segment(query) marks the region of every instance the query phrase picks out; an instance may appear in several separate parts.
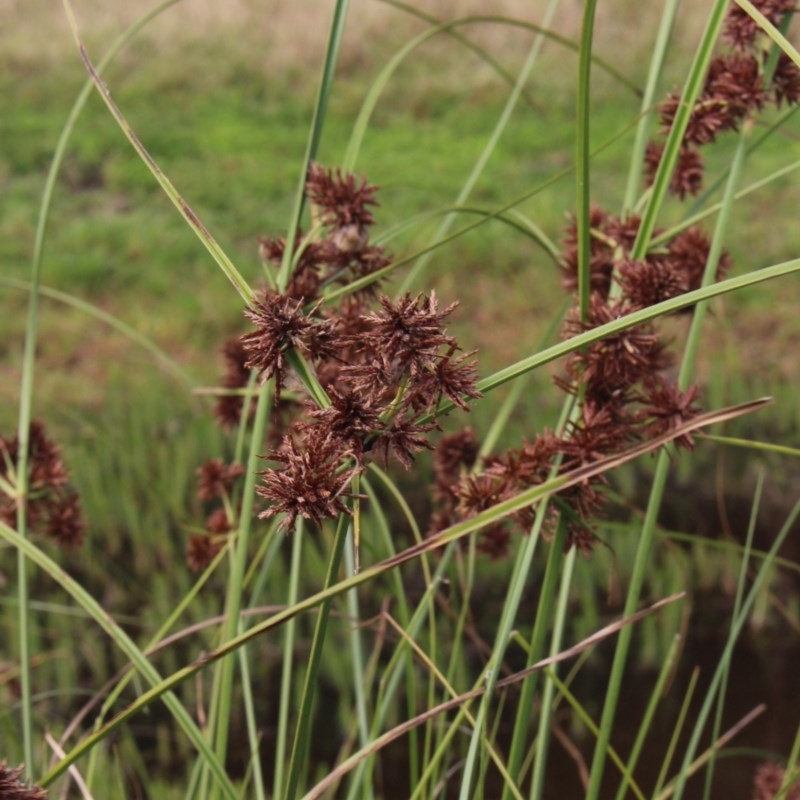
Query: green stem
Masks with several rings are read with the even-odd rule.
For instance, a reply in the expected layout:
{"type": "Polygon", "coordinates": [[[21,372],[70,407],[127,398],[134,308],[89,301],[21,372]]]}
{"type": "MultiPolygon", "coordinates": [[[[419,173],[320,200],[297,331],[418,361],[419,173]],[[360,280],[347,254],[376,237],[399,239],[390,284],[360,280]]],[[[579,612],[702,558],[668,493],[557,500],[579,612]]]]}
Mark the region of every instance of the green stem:
{"type": "MultiPolygon", "coordinates": [[[[733,626],[734,622],[739,616],[745,592],[748,569],[752,555],[752,548],[764,480],[763,468],[758,475],[755,493],[751,511],[736,591],[732,615],[730,636],[734,635],[733,626]]],[[[726,662],[723,668],[710,740],[716,743],[720,735],[730,672],[730,662],[726,662]]],[[[710,800],[717,757],[717,750],[712,750],[705,776],[704,800],[710,800]]]]}
{"type": "MultiPolygon", "coordinates": [[[[359,606],[357,589],[354,588],[347,592],[346,597],[348,612],[350,648],[352,663],[353,686],[355,698],[355,708],[357,717],[360,745],[365,746],[369,740],[369,724],[367,716],[367,696],[368,688],[365,684],[365,671],[359,606]]],[[[347,545],[344,552],[347,576],[357,574],[357,568],[353,525],[350,524],[347,539],[347,545]]],[[[353,484],[353,493],[359,493],[359,478],[355,477],[353,484]]]]}
{"type": "Polygon", "coordinates": [[[626,212],[633,209],[640,190],[645,153],[650,132],[656,92],[662,71],[669,40],[672,32],[680,0],[666,0],[657,34],[649,69],[647,82],[641,104],[641,115],[637,129],[631,155],[630,168],[623,206],[626,212]]]}
{"type": "MultiPolygon", "coordinates": [[[[672,671],[678,651],[680,638],[677,634],[673,639],[663,663],[653,691],[644,714],[642,721],[638,726],[635,740],[626,765],[627,775],[632,776],[634,772],[660,700],[672,671]]],[[[630,778],[625,778],[621,783],[615,800],[624,800],[625,794],[630,785],[630,778]]]]}
{"type": "Polygon", "coordinates": [[[685,133],[697,100],[703,87],[708,67],[713,55],[713,49],[721,31],[728,5],[727,0],[716,0],[689,72],[684,90],[681,96],[656,174],[654,178],[649,197],[630,256],[632,260],[642,259],[647,251],[659,215],[668,192],[671,180],[679,155],[685,133]]]}
{"type": "MultiPolygon", "coordinates": [[[[619,697],[632,634],[631,628],[621,632],[613,660],[598,738],[590,771],[591,778],[586,800],[594,800],[598,797],[615,714],[619,704],[619,697]]],[[[629,614],[635,610],[638,604],[650,555],[669,468],[669,454],[664,449],[659,453],[646,514],[637,550],[631,582],[627,593],[624,613],[629,614]]],[[[742,133],[732,165],[702,280],[703,288],[713,283],[724,236],[733,203],[735,189],[746,155],[746,133],[742,133]]],[[[695,309],[685,347],[678,380],[679,388],[686,390],[694,370],[695,358],[701,335],[701,329],[707,308],[707,302],[699,302],[695,309]]]]}
{"type": "MultiPolygon", "coordinates": [[[[547,497],[655,450],[678,436],[698,430],[712,422],[725,421],[763,407],[765,401],[754,401],[722,411],[700,416],[680,425],[668,434],[656,437],[646,444],[636,446],[624,452],[565,473],[523,491],[511,498],[504,500],[468,519],[455,524],[433,537],[363,570],[357,574],[325,588],[288,608],[278,612],[166,677],[157,685],[145,691],[99,731],[88,735],[38,782],[45,787],[65,772],[74,762],[106,736],[159,697],[245,644],[301,614],[324,604],[355,586],[364,584],[426,554],[454,543],[473,532],[537,503],[547,497]]],[[[25,549],[27,556],[39,564],[47,564],[49,573],[54,564],[43,553],[7,526],[0,524],[0,536],[15,546],[25,549]]],[[[517,606],[523,586],[515,579],[511,599],[517,606]]],[[[448,549],[437,568],[431,589],[441,576],[448,549]]],[[[523,552],[524,570],[530,566],[527,550],[523,552]]],[[[60,570],[56,565],[54,576],[59,581],[60,570]]]]}
{"type": "MultiPolygon", "coordinates": [[[[297,795],[300,780],[307,758],[311,718],[316,692],[316,685],[333,597],[329,597],[321,603],[316,623],[305,679],[292,750],[285,800],[293,800],[297,795]]],[[[339,519],[325,581],[324,590],[328,590],[336,584],[339,569],[348,531],[348,517],[342,513],[339,519]]]]}
{"type": "Polygon", "coordinates": [[[576,211],[578,266],[578,295],[580,319],[587,320],[590,296],[591,271],[590,184],[590,108],[591,86],[591,62],[594,22],[597,0],[585,0],[580,46],[576,120],[576,174],[577,206],[576,211]]]}
{"type": "MultiPolygon", "coordinates": [[[[296,630],[296,619],[287,621],[283,643],[283,658],[275,757],[275,767],[272,797],[279,798],[283,796],[286,749],[289,738],[288,732],[289,712],[293,691],[294,650],[296,630]]],[[[303,538],[303,520],[297,519],[293,536],[289,589],[287,599],[288,606],[296,603],[299,595],[299,584],[303,538]]]]}
{"type": "MultiPolygon", "coordinates": [[[[58,173],[62,165],[68,142],[79,116],[91,93],[92,81],[88,80],[74,102],[58,140],[45,183],[37,221],[31,269],[31,282],[23,357],[18,426],[18,439],[19,443],[17,529],[21,536],[27,536],[28,450],[33,393],[34,373],[38,323],[38,311],[43,253],[50,210],[58,173]]],[[[23,753],[26,780],[32,778],[33,762],[33,730],[30,649],[30,623],[28,615],[28,578],[27,563],[22,550],[17,551],[19,618],[19,639],[23,753]]],[[[99,64],[98,69],[103,70],[128,41],[150,21],[178,0],[168,0],[133,24],[124,34],[117,39],[99,64]]]]}
{"type": "Polygon", "coordinates": [[[283,257],[277,278],[278,291],[284,291],[291,275],[292,263],[296,239],[305,203],[305,184],[309,166],[316,156],[321,138],[342,37],[348,4],[348,0],[337,0],[332,21],[320,84],[313,113],[310,131],[303,163],[303,167],[287,234],[283,257]]]}
{"type": "MultiPolygon", "coordinates": [[[[255,495],[255,486],[259,465],[259,444],[264,441],[264,433],[273,396],[271,383],[267,382],[262,387],[259,394],[254,421],[239,523],[232,559],[231,573],[229,577],[225,611],[226,620],[221,632],[223,643],[236,638],[239,633],[239,620],[242,603],[255,495]]],[[[214,688],[214,713],[210,722],[209,733],[213,738],[217,759],[224,765],[227,753],[235,661],[232,657],[221,660],[215,673],[214,688]]]]}
{"type": "MultiPolygon", "coordinates": [[[[556,536],[557,541],[553,542],[549,549],[547,563],[537,605],[536,613],[525,666],[529,667],[541,660],[552,616],[552,612],[560,578],[560,568],[563,561],[563,526],[559,525],[556,536]]],[[[515,722],[508,759],[508,770],[514,780],[520,783],[522,779],[521,768],[526,749],[526,734],[529,729],[534,709],[535,694],[539,684],[539,672],[533,672],[523,683],[518,706],[519,710],[515,722]]],[[[537,536],[544,521],[544,507],[538,510],[534,531],[537,536]]],[[[506,787],[503,794],[503,800],[510,800],[510,790],[506,787]]]]}
{"type": "MultiPolygon", "coordinates": [[[[555,663],[551,669],[547,670],[541,704],[536,757],[529,796],[533,799],[542,797],[552,723],[555,687],[552,675],[556,673],[558,668],[555,663]]],[[[577,552],[573,546],[564,560],[564,567],[560,575],[560,587],[553,628],[550,650],[550,655],[555,656],[560,650],[563,636],[572,580],[577,552]]],[[[562,516],[554,541],[551,546],[552,550],[562,554],[567,532],[565,523],[562,516]]]]}

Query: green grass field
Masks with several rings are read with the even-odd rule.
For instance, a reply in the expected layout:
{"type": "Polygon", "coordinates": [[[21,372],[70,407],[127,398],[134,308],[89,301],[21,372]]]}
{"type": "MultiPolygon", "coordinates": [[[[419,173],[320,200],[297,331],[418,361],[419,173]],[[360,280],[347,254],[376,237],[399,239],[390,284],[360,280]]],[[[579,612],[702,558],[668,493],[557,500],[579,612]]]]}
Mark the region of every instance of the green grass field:
{"type": "MultiPolygon", "coordinates": [[[[163,44],[179,10],[175,8],[123,52],[106,77],[112,94],[148,149],[242,272],[258,280],[257,235],[284,233],[297,181],[319,65],[300,43],[276,42],[262,54],[256,36],[242,34],[257,11],[241,8],[211,36],[179,37],[175,49],[163,44]]],[[[243,329],[240,302],[198,242],[178,218],[95,95],[77,124],[58,183],[46,244],[43,284],[93,302],[156,341],[205,385],[215,377],[215,350],[224,336],[243,329]]],[[[365,135],[356,168],[381,188],[378,231],[450,208],[484,145],[510,88],[475,54],[441,34],[398,68],[382,94],[365,135]]],[[[64,26],[30,4],[15,10],[21,31],[39,15],[42,25],[20,54],[7,25],[0,88],[3,98],[1,171],[5,210],[0,221],[0,261],[5,279],[27,280],[38,204],[55,141],[84,74],[64,26]]],[[[479,346],[486,372],[524,354],[525,342],[536,342],[551,321],[548,312],[560,299],[559,277],[553,261],[528,238],[495,220],[437,250],[427,273],[444,298],[461,300],[458,321],[470,346],[479,346]],[[519,340],[512,332],[521,321],[532,338],[519,340]]],[[[573,201],[574,97],[560,65],[576,66],[575,54],[551,43],[541,71],[549,80],[532,83],[473,192],[469,204],[488,210],[513,202],[553,178],[556,182],[517,207],[557,243],[573,201]]],[[[38,399],[98,403],[104,375],[132,356],[127,343],[85,314],[45,300],[38,399]]],[[[796,372],[796,347],[800,326],[792,310],[798,299],[796,288],[766,286],[742,300],[734,297],[710,326],[750,375],[756,362],[765,379],[790,381],[796,372]],[[756,358],[765,336],[770,340],[770,359],[756,358]],[[772,320],[782,318],[775,341],[772,320]]],[[[398,35],[415,27],[402,12],[381,6],[381,22],[344,54],[341,76],[334,89],[320,160],[332,166],[340,162],[368,87],[400,39],[398,35]]],[[[797,251],[800,235],[789,210],[800,201],[796,181],[790,176],[737,206],[730,247],[739,272],[777,261],[797,251]]],[[[593,105],[592,140],[597,146],[619,137],[592,162],[593,201],[612,210],[620,205],[638,99],[600,71],[593,105]]],[[[13,422],[25,296],[20,290],[2,287],[0,329],[3,345],[0,417],[4,428],[13,422]]],[[[753,182],[800,156],[800,143],[787,127],[750,162],[748,176],[753,182]]],[[[525,32],[486,23],[474,29],[507,46],[504,69],[514,70],[525,32]]],[[[641,52],[619,54],[601,38],[596,50],[639,86],[645,66],[641,52]]],[[[96,58],[121,22],[109,11],[84,15],[96,58]]],[[[390,247],[400,256],[425,246],[438,220],[413,223],[390,247]]],[[[727,163],[724,142],[717,163],[727,163]]]]}

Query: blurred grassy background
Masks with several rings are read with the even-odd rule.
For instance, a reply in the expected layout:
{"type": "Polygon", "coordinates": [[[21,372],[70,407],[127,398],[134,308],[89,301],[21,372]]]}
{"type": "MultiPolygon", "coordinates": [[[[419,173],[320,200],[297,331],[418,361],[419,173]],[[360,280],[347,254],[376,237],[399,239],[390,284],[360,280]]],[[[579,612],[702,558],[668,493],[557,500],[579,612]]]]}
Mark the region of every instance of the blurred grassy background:
{"type": "MultiPolygon", "coordinates": [[[[329,2],[272,3],[268,15],[255,1],[219,4],[186,0],[169,9],[120,55],[105,77],[113,95],[146,146],[249,280],[258,282],[257,234],[283,234],[300,167],[330,12],[329,2]]],[[[58,185],[45,253],[44,283],[92,301],[154,339],[203,383],[213,382],[218,370],[215,353],[222,338],[243,328],[239,298],[169,205],[100,102],[94,95],[77,126],[58,185]]],[[[378,105],[356,167],[381,188],[378,232],[420,213],[449,207],[482,149],[510,89],[477,55],[443,34],[421,46],[395,73],[378,105]]],[[[58,2],[1,0],[4,27],[0,37],[0,93],[2,97],[0,255],[3,276],[25,280],[28,276],[37,207],[55,140],[85,75],[58,2]]],[[[484,374],[535,348],[561,300],[558,274],[551,260],[528,239],[495,221],[437,251],[425,282],[447,300],[460,298],[459,331],[467,346],[479,346],[484,374]]],[[[475,204],[493,209],[520,196],[572,165],[575,54],[549,42],[526,94],[473,194],[475,204]]],[[[102,402],[105,379],[113,372],[146,386],[154,377],[128,342],[81,312],[44,301],[37,382],[37,414],[102,402]]],[[[793,309],[798,297],[796,280],[726,301],[710,324],[709,351],[726,350],[726,367],[785,381],[796,375],[800,323],[793,309]]],[[[341,158],[364,95],[388,56],[425,26],[411,14],[382,2],[354,2],[319,160],[334,166],[341,158]]],[[[750,270],[797,254],[800,231],[792,222],[800,193],[792,177],[737,205],[730,246],[739,270],[750,270]]],[[[641,84],[659,9],[601,3],[596,51],[636,85],[641,84]]],[[[18,290],[0,289],[0,422],[5,429],[14,423],[26,296],[18,290]]],[[[111,40],[150,6],[93,0],[74,4],[91,55],[97,60],[111,40]]],[[[593,138],[598,145],[622,131],[639,113],[636,94],[596,69],[593,138]]],[[[527,29],[483,21],[460,29],[488,49],[512,75],[518,70],[532,36],[527,29]]],[[[596,158],[593,170],[594,200],[612,211],[619,211],[631,138],[628,134],[596,158]]],[[[575,193],[569,174],[518,207],[557,242],[575,193]]],[[[800,143],[791,131],[782,133],[752,160],[747,177],[754,180],[800,156],[800,143]]],[[[441,19],[466,14],[531,15],[527,3],[440,2],[425,7],[441,19]]],[[[681,19],[668,72],[677,87],[706,4],[697,4],[681,19]]],[[[411,253],[427,242],[437,222],[416,224],[392,246],[397,254],[411,253]]],[[[554,27],[574,39],[580,20],[580,2],[564,2],[554,27]]]]}

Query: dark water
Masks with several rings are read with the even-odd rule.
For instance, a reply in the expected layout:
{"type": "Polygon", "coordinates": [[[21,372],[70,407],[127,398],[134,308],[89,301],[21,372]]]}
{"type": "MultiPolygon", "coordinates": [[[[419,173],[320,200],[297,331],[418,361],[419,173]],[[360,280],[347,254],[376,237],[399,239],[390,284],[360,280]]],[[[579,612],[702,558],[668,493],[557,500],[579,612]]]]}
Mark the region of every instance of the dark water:
{"type": "MultiPolygon", "coordinates": [[[[778,761],[788,755],[800,726],[800,636],[744,630],[734,652],[719,733],[724,734],[758,706],[765,704],[765,710],[728,742],[717,759],[710,797],[728,800],[750,800],[753,795],[753,780],[756,767],[768,757],[778,761]]],[[[680,768],[689,739],[724,648],[730,617],[724,620],[712,597],[695,598],[694,619],[678,662],[678,668],[661,701],[634,775],[646,797],[651,797],[673,736],[693,671],[698,670],[697,682],[683,732],[666,776],[669,783],[680,768]]],[[[656,672],[631,669],[625,680],[611,744],[626,761],[657,678],[656,672]]],[[[553,737],[550,744],[544,797],[551,800],[586,796],[577,759],[553,737]]],[[[571,688],[595,721],[600,719],[614,643],[609,641],[598,646],[597,658],[584,668],[571,688]]],[[[384,752],[381,784],[376,787],[387,800],[403,800],[409,796],[407,741],[403,740],[384,752]]],[[[559,724],[570,739],[588,771],[592,757],[594,739],[578,725],[573,730],[567,713],[558,713],[559,724]]],[[[507,709],[499,735],[501,747],[506,753],[517,700],[516,690],[510,688],[504,702],[507,709]]],[[[601,797],[614,800],[621,780],[615,765],[607,760],[601,797]]],[[[706,767],[688,779],[683,797],[689,800],[699,800],[705,795],[706,767]]],[[[503,787],[500,775],[489,773],[485,794],[487,798],[499,797],[503,787]]],[[[715,711],[711,713],[695,759],[710,745],[710,733],[715,711]]],[[[458,798],[460,774],[457,770],[442,797],[458,798]]]]}

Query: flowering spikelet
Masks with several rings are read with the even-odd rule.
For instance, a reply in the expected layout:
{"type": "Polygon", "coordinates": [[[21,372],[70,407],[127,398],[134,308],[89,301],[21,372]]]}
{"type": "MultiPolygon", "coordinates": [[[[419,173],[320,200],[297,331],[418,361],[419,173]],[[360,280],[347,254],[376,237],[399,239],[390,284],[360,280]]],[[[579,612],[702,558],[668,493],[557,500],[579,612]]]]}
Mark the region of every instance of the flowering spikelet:
{"type": "MultiPolygon", "coordinates": [[[[245,399],[236,390],[244,389],[248,385],[250,374],[250,370],[246,365],[248,358],[248,352],[238,336],[227,341],[222,348],[222,352],[226,368],[225,374],[222,380],[222,386],[232,392],[219,395],[215,405],[214,414],[218,422],[223,428],[230,429],[235,427],[239,424],[245,399]]],[[[251,403],[250,416],[255,412],[255,406],[251,403]]]]}
{"type": "Polygon", "coordinates": [[[434,458],[435,490],[441,496],[450,498],[455,495],[454,489],[461,477],[463,471],[473,467],[477,458],[479,449],[475,434],[471,428],[466,428],[455,433],[441,437],[435,447],[434,458]]]}
{"type": "Polygon", "coordinates": [[[784,102],[788,105],[794,105],[800,102],[800,69],[788,55],[782,52],[779,57],[773,74],[772,83],[775,105],[780,108],[784,102]]]}
{"type": "MultiPolygon", "coordinates": [[[[698,149],[715,141],[718,135],[729,130],[737,130],[742,120],[772,103],[779,107],[784,102],[791,104],[800,102],[800,70],[785,54],[781,54],[767,84],[763,66],[765,56],[757,41],[765,35],[757,22],[736,3],[730,3],[724,24],[723,39],[734,52],[715,56],[710,62],[704,85],[691,111],[684,134],[677,164],[668,189],[682,200],[688,195],[697,195],[702,187],[703,162],[698,149]]],[[[795,0],[754,0],[753,5],[774,25],[779,26],[786,15],[795,9],[795,0]]],[[[669,134],[682,99],[673,92],[659,107],[663,134],[669,134]]],[[[645,174],[648,185],[653,182],[663,151],[663,146],[652,142],[645,154],[645,174]]]]}
{"type": "Polygon", "coordinates": [[[757,767],[754,779],[753,800],[776,800],[779,796],[784,800],[800,800],[800,779],[796,780],[787,787],[788,791],[780,792],[786,778],[784,767],[774,762],[764,762],[757,767]]]}
{"type": "MultiPolygon", "coordinates": [[[[570,376],[589,384],[605,396],[634,385],[644,376],[665,367],[664,348],[651,325],[643,324],[603,338],[572,354],[567,367],[570,376]]],[[[581,322],[574,313],[568,319],[565,327],[569,334],[574,334],[607,324],[631,313],[635,308],[624,300],[605,301],[595,293],[591,298],[586,322],[581,322]]]]}
{"type": "Polygon", "coordinates": [[[197,495],[200,500],[208,500],[230,496],[235,481],[244,474],[244,467],[240,464],[233,464],[227,465],[220,459],[209,459],[197,470],[198,482],[198,490],[197,495]]]}
{"type": "MultiPolygon", "coordinates": [[[[743,9],[733,2],[727,11],[723,33],[723,37],[727,43],[738,50],[745,50],[754,46],[757,36],[763,32],[757,22],[743,9]]],[[[794,9],[795,5],[794,0],[754,0],[753,4],[775,27],[779,26],[785,15],[794,9]]]]}
{"type": "Polygon", "coordinates": [[[353,174],[344,174],[339,170],[327,170],[318,164],[313,164],[309,167],[306,184],[306,193],[312,203],[320,209],[322,222],[327,225],[331,225],[340,230],[352,225],[362,229],[372,225],[374,221],[373,216],[367,207],[379,205],[375,197],[376,187],[368,184],[364,178],[359,182],[353,174]]]}
{"type": "MultiPolygon", "coordinates": [[[[393,300],[377,293],[378,281],[369,278],[390,263],[390,255],[368,242],[377,190],[362,178],[311,164],[305,186],[314,225],[306,235],[296,231],[291,271],[284,291],[263,290],[244,313],[255,328],[224,348],[228,369],[222,385],[231,392],[217,403],[216,416],[229,428],[238,422],[242,406],[242,390],[254,369],[262,380],[275,379],[276,401],[265,449],[274,466],[261,472],[257,493],[266,504],[259,517],[283,516],[281,526],[288,529],[300,517],[316,523],[350,511],[344,499],[350,496],[349,485],[371,458],[395,459],[408,469],[419,451],[432,448],[428,435],[439,428],[436,418],[445,402],[467,411],[469,400],[479,397],[474,353],[462,353],[454,337],[447,334],[444,326],[456,303],[441,307],[435,293],[406,295],[393,300]],[[290,350],[300,354],[309,370],[290,384],[292,407],[280,392],[290,373],[290,350]],[[338,283],[352,289],[335,303],[324,293],[338,283]],[[315,380],[321,390],[310,397],[306,389],[315,380]]],[[[227,506],[233,482],[238,475],[216,459],[199,468],[201,500],[223,496],[227,506]]],[[[190,539],[188,557],[193,569],[204,567],[224,543],[219,535],[195,535],[190,539]]],[[[286,239],[262,237],[258,253],[269,268],[286,262],[286,239]]]]}
{"type": "Polygon", "coordinates": [[[381,310],[369,313],[365,318],[370,330],[372,342],[363,341],[364,347],[372,346],[379,352],[384,363],[397,365],[398,369],[405,370],[416,364],[421,364],[436,356],[440,347],[454,345],[456,341],[442,332],[442,322],[452,311],[457,304],[452,304],[440,312],[436,295],[433,291],[429,298],[421,294],[414,298],[408,293],[396,303],[385,297],[380,300],[381,310]]]}
{"type": "Polygon", "coordinates": [[[344,455],[335,442],[320,436],[314,436],[305,442],[302,451],[288,435],[281,448],[271,453],[268,459],[283,465],[278,469],[269,469],[259,473],[263,478],[263,482],[255,491],[269,502],[270,506],[258,516],[262,518],[281,513],[286,515],[281,524],[284,529],[290,529],[299,515],[318,524],[324,519],[352,513],[342,498],[348,496],[347,487],[361,468],[357,467],[347,470],[338,470],[344,455]]]}
{"type": "MultiPolygon", "coordinates": [[[[698,228],[693,226],[684,231],[671,240],[668,246],[668,256],[671,266],[685,283],[688,291],[700,288],[707,261],[710,253],[711,243],[707,236],[698,228]]],[[[714,278],[719,280],[725,276],[731,267],[731,258],[727,251],[723,250],[719,257],[714,278]]]]}
{"type": "Polygon", "coordinates": [[[303,313],[301,302],[269,290],[264,292],[261,298],[255,301],[252,308],[245,311],[245,316],[255,324],[256,330],[241,337],[241,342],[249,356],[245,366],[259,370],[264,381],[275,375],[278,388],[282,384],[284,361],[284,354],[289,348],[301,346],[314,324],[312,320],[303,313]]]}
{"type": "MultiPolygon", "coordinates": [[[[694,403],[699,394],[699,388],[693,384],[683,393],[675,386],[668,383],[659,375],[646,382],[642,399],[643,407],[638,413],[640,419],[646,420],[644,434],[654,438],[666,433],[670,433],[682,424],[696,416],[702,410],[694,403]]],[[[691,434],[683,434],[673,440],[676,446],[692,450],[695,443],[691,434]]]]}
{"type": "MultiPolygon", "coordinates": [[[[41,532],[59,544],[67,546],[76,546],[82,543],[85,525],[82,516],[78,494],[68,485],[68,474],[59,449],[47,436],[42,422],[34,421],[29,427],[27,500],[25,508],[27,525],[35,531],[41,532]]],[[[10,439],[0,438],[0,486],[9,487],[6,494],[0,496],[0,519],[11,528],[16,528],[19,501],[15,490],[19,485],[18,464],[20,453],[20,440],[16,435],[10,439]]]]}
{"type": "Polygon", "coordinates": [[[688,291],[688,284],[685,276],[675,269],[672,263],[663,259],[652,259],[642,261],[622,260],[618,267],[618,276],[623,295],[632,305],[644,308],[678,296],[688,291]]]}
{"type": "Polygon", "coordinates": [[[47,796],[46,792],[38,786],[22,782],[23,767],[9,768],[6,761],[1,761],[0,766],[0,799],[5,800],[46,800],[47,796]]]}
{"type": "MultiPolygon", "coordinates": [[[[676,166],[670,182],[669,192],[683,201],[687,195],[692,196],[697,195],[702,187],[704,163],[699,150],[695,145],[684,143],[680,149],[676,166]]],[[[647,185],[652,185],[662,157],[664,148],[663,143],[650,142],[646,148],[645,159],[645,180],[647,185]]]]}

